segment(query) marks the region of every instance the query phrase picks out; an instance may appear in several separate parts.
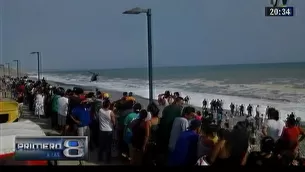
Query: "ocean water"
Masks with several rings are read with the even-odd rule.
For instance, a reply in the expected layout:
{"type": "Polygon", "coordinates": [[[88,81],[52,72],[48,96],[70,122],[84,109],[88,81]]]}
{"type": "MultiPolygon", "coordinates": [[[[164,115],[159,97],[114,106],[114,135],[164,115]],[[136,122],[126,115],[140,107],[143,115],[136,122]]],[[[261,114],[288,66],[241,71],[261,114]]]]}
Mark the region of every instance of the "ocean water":
{"type": "MultiPolygon", "coordinates": [[[[279,64],[258,64],[236,65],[205,66],[185,67],[162,67],[154,68],[154,98],[157,98],[158,94],[162,93],[167,90],[180,92],[184,96],[188,95],[190,98],[190,104],[201,107],[203,99],[222,99],[224,102],[224,107],[228,109],[231,102],[238,105],[245,104],[260,105],[260,112],[264,113],[267,105],[280,109],[281,117],[285,118],[287,114],[293,112],[304,120],[305,118],[305,63],[283,63],[279,64]]],[[[148,94],[147,68],[135,68],[133,69],[118,69],[96,70],[89,70],[100,74],[98,82],[89,82],[91,74],[87,71],[56,71],[44,72],[43,76],[48,80],[70,84],[74,84],[84,86],[92,86],[102,89],[107,89],[119,91],[130,91],[137,95],[147,98],[148,94]]],[[[31,77],[37,76],[34,72],[31,77]]]]}

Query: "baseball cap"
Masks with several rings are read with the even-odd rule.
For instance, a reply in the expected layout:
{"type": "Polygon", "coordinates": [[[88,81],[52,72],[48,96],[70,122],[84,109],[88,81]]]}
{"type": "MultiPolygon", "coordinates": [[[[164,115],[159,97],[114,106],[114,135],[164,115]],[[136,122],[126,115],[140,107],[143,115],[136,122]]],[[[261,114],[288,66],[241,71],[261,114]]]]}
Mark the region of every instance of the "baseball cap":
{"type": "Polygon", "coordinates": [[[200,127],[201,125],[201,121],[196,119],[195,119],[191,121],[189,126],[188,129],[193,130],[200,127]]]}

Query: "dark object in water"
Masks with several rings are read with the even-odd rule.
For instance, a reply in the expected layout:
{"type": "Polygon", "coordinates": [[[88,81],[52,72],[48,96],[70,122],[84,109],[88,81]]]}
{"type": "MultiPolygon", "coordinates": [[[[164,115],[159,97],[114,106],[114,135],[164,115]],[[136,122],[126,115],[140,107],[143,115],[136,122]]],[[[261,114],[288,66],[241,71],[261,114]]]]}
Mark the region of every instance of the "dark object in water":
{"type": "Polygon", "coordinates": [[[91,77],[91,82],[96,81],[97,81],[97,77],[98,75],[97,74],[93,74],[91,77]]]}
{"type": "Polygon", "coordinates": [[[97,78],[99,74],[93,72],[87,71],[92,74],[90,82],[97,81],[97,78]]]}

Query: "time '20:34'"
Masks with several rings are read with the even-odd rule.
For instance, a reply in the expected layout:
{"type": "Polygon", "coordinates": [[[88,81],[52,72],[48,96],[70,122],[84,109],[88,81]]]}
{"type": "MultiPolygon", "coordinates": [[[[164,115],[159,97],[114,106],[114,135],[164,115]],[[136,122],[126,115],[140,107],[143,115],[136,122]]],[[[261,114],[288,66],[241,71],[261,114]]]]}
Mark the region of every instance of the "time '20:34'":
{"type": "Polygon", "coordinates": [[[293,7],[266,7],[265,11],[265,15],[268,16],[292,16],[294,15],[294,11],[293,7]]]}

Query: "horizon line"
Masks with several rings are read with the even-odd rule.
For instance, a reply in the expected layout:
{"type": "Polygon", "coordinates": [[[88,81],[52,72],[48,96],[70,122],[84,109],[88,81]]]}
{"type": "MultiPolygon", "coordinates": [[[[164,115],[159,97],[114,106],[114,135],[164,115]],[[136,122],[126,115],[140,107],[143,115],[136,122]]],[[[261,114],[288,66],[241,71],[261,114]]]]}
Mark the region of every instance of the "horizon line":
{"type": "MultiPolygon", "coordinates": [[[[210,67],[215,66],[213,67],[222,66],[228,66],[245,65],[260,65],[277,64],[292,64],[301,63],[305,63],[305,61],[300,61],[296,62],[277,62],[271,63],[273,62],[261,63],[242,63],[224,64],[219,64],[195,65],[189,65],[187,66],[183,65],[165,66],[157,65],[153,67],[155,68],[162,68],[169,67],[167,68],[184,67],[210,67]]],[[[135,69],[148,68],[145,66],[138,67],[134,66],[136,67],[130,67],[106,68],[100,68],[98,69],[94,68],[88,70],[112,70],[129,69],[135,69]]],[[[87,69],[44,69],[43,71],[49,72],[50,71],[83,71],[87,69]]],[[[34,71],[37,69],[30,69],[34,71]]],[[[25,71],[27,71],[26,69],[25,71]]]]}

